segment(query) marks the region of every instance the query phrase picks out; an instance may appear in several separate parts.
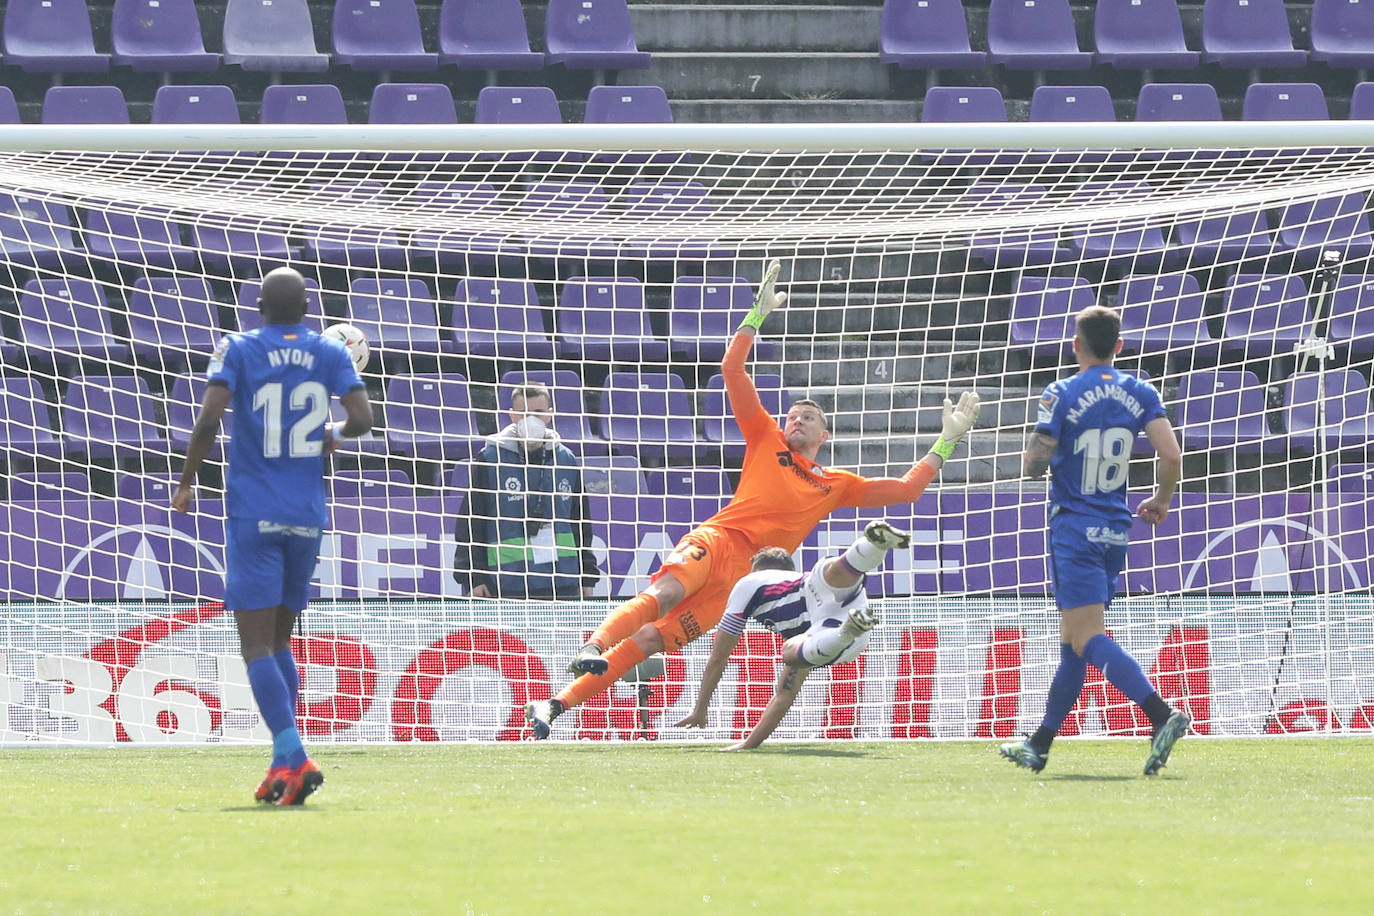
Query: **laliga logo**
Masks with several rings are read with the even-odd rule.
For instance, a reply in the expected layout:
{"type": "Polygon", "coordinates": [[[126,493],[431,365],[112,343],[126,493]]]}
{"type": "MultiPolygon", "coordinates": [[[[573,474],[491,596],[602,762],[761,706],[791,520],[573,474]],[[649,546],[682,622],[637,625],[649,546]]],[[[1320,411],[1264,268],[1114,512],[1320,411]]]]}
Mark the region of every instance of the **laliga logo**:
{"type": "Polygon", "coordinates": [[[1219,546],[1236,539],[1241,532],[1254,528],[1262,529],[1250,584],[1251,591],[1289,591],[1295,588],[1288,563],[1287,544],[1273,528],[1279,528],[1299,532],[1301,537],[1310,537],[1315,545],[1313,560],[1314,567],[1321,565],[1316,555],[1319,550],[1325,550],[1345,571],[1350,587],[1359,588],[1364,586],[1354,565],[1331,536],[1306,524],[1286,519],[1272,520],[1256,520],[1237,525],[1212,537],[1203,548],[1185,575],[1182,587],[1185,591],[1193,587],[1196,577],[1204,575],[1207,562],[1219,546]]]}
{"type": "Polygon", "coordinates": [[[171,590],[166,572],[171,563],[172,541],[190,545],[216,575],[223,575],[224,567],[218,557],[202,543],[188,534],[160,524],[136,526],[118,526],[100,534],[76,552],[63,569],[56,591],[57,595],[65,597],[69,582],[85,564],[88,577],[96,577],[100,559],[109,556],[113,564],[123,562],[123,569],[117,567],[113,570],[122,584],[121,597],[126,599],[137,598],[164,598],[171,590]],[[137,538],[132,550],[121,550],[119,540],[137,538]],[[112,546],[104,551],[99,548],[113,541],[112,546]],[[160,553],[155,546],[164,548],[160,553]]]}

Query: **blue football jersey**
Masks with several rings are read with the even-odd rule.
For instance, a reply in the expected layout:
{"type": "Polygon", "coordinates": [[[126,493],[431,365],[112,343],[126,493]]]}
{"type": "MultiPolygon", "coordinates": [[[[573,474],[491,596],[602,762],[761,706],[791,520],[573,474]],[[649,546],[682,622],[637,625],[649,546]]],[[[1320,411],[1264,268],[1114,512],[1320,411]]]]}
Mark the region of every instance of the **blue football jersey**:
{"type": "Polygon", "coordinates": [[[1166,415],[1158,392],[1148,383],[1108,366],[1096,366],[1046,387],[1039,404],[1036,430],[1059,440],[1050,466],[1052,474],[1050,497],[1055,512],[1068,511],[1129,524],[1131,516],[1126,501],[1128,463],[1137,434],[1152,420],[1166,415]]]}
{"type": "Polygon", "coordinates": [[[320,526],[327,524],[323,448],[324,428],[330,417],[331,395],[340,396],[364,386],[343,344],[299,325],[267,325],[259,329],[225,336],[217,347],[208,367],[208,381],[226,384],[232,392],[233,429],[228,450],[226,509],[228,517],[264,520],[285,525],[320,526]]]}

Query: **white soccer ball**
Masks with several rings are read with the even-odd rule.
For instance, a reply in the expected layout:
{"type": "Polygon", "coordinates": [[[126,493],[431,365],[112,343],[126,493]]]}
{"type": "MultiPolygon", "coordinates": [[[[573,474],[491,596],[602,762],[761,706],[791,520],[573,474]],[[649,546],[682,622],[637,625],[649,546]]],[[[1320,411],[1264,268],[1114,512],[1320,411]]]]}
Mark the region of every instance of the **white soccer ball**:
{"type": "Polygon", "coordinates": [[[322,336],[340,341],[349,352],[356,370],[361,373],[368,363],[370,355],[370,347],[364,334],[356,327],[347,323],[337,323],[328,327],[323,331],[322,336]]]}

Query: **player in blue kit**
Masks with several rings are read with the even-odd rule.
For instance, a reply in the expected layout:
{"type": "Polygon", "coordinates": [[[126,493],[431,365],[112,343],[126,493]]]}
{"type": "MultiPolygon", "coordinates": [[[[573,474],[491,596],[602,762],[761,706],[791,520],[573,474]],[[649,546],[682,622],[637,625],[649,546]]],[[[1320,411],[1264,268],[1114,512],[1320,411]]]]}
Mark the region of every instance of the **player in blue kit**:
{"type": "Polygon", "coordinates": [[[1184,712],[1172,709],[1153,687],[1139,664],[1106,633],[1104,616],[1125,563],[1131,517],[1125,494],[1132,445],[1142,428],[1158,455],[1155,492],[1138,507],[1139,518],[1149,524],[1158,524],[1166,517],[1181,470],[1181,451],[1157,391],[1149,384],[1114,368],[1112,361],[1121,348],[1119,314],[1111,309],[1095,305],[1078,313],[1073,346],[1080,372],[1047,387],[1040,401],[1034,436],[1022,460],[1025,475],[1036,478],[1050,469],[1050,555],[1055,599],[1061,613],[1061,659],[1050,686],[1045,716],[1040,727],[1027,740],[1000,745],[1001,755],[1038,773],[1045,766],[1053,738],[1078,699],[1089,663],[1145,712],[1153,726],[1153,739],[1143,772],[1151,776],[1164,766],[1176,741],[1185,734],[1192,719],[1184,712]]]}
{"type": "Polygon", "coordinates": [[[323,783],[324,775],[304,750],[294,719],[300,680],[289,640],[297,617],[305,608],[327,517],[325,494],[325,458],[342,438],[359,437],[371,429],[371,410],[365,388],[343,343],[325,338],[300,324],[308,306],[305,279],[292,268],[278,268],[264,276],[258,305],[266,323],[258,330],[227,335],[216,348],[208,366],[208,385],[188,446],[185,464],[171,507],[185,513],[192,505],[197,471],[214,446],[222,414],[232,406],[236,424],[228,446],[225,608],[233,611],[252,690],[262,715],[273,736],[273,759],[254,798],[278,805],[299,805],[323,783]],[[330,395],[340,396],[348,419],[329,425],[330,395]]]}

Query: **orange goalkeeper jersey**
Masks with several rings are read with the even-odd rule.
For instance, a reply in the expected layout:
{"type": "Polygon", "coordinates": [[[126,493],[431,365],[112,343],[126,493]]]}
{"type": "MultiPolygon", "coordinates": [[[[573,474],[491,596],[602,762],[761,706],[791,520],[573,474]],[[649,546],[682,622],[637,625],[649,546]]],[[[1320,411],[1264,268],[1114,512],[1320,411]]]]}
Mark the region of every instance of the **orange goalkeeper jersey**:
{"type": "Polygon", "coordinates": [[[740,532],[757,547],[778,546],[792,553],[821,519],[840,506],[874,507],[916,501],[935,474],[935,468],[922,461],[900,478],[866,478],[849,471],[824,467],[791,450],[777,421],[765,411],[744,365],[752,343],[752,335],[736,333],[722,362],[722,373],[735,417],[747,444],[740,480],[733,499],[703,524],[740,532]]]}

